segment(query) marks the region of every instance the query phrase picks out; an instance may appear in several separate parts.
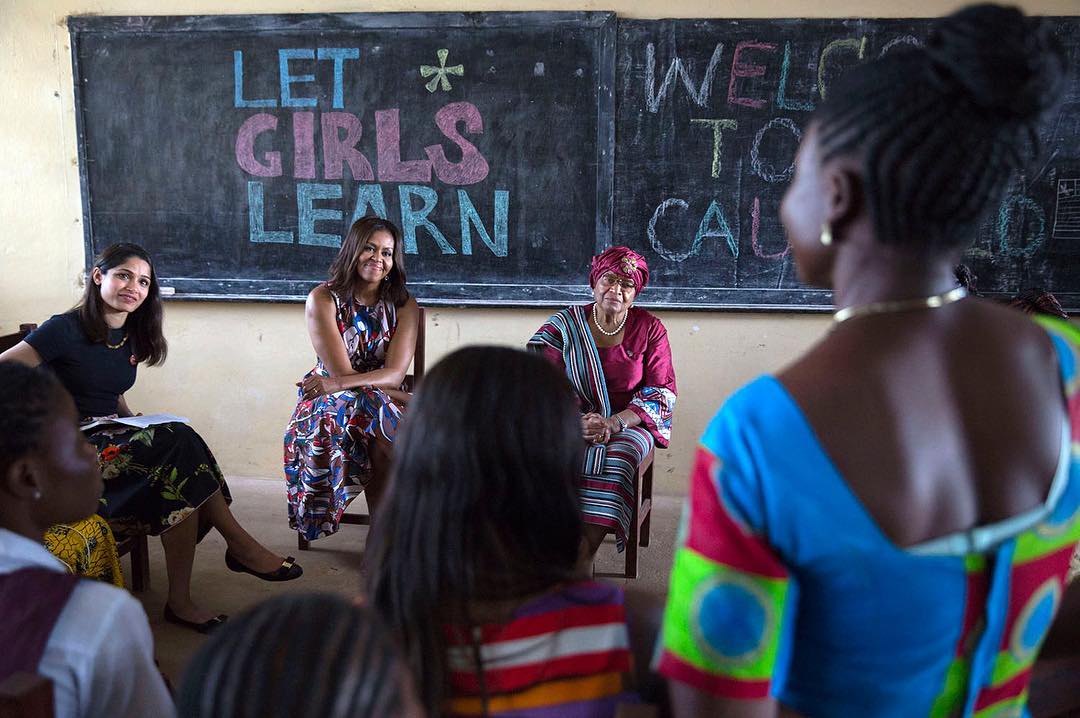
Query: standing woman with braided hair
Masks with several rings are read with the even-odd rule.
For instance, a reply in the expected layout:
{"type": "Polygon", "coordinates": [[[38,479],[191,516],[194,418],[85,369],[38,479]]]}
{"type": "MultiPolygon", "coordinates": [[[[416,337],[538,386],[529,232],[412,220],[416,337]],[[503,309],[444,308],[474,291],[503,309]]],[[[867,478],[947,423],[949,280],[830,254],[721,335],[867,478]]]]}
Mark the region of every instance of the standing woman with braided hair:
{"type": "Polygon", "coordinates": [[[1033,159],[1036,136],[1063,76],[1063,63],[1045,27],[1010,8],[982,5],[963,10],[939,22],[925,47],[892,52],[845,75],[813,115],[798,152],[796,173],[780,210],[802,281],[832,290],[837,310],[832,329],[817,345],[777,375],[758,378],[731,397],[705,431],[691,477],[689,512],[672,574],[658,667],[671,683],[678,716],[772,716],[784,707],[812,716],[1023,715],[1032,663],[1079,624],[1080,596],[1063,588],[1071,552],[1080,532],[1080,348],[1066,323],[1039,319],[964,294],[951,271],[987,213],[997,206],[1011,174],[1033,159]]]}

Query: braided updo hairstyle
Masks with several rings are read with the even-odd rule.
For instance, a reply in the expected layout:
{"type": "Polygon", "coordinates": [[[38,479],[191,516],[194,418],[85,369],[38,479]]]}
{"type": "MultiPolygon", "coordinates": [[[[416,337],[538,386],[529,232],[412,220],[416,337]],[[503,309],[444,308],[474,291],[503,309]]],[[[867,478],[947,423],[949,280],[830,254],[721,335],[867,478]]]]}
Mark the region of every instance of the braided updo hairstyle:
{"type": "Polygon", "coordinates": [[[925,47],[894,50],[877,60],[851,69],[833,87],[814,115],[823,162],[843,154],[860,158],[866,198],[879,242],[935,251],[959,248],[970,242],[984,213],[999,199],[1012,172],[1030,162],[1038,150],[1038,130],[1042,117],[1053,107],[1064,78],[1064,59],[1047,26],[1011,7],[977,4],[938,21],[925,47]]]}

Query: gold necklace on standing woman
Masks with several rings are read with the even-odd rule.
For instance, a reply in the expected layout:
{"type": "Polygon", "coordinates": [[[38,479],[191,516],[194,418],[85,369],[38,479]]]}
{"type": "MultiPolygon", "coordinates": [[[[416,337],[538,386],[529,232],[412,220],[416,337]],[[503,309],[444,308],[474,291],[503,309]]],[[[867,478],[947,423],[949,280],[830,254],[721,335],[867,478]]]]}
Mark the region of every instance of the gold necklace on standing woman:
{"type": "Polygon", "coordinates": [[[938,308],[960,300],[967,296],[967,290],[963,287],[958,287],[949,291],[921,298],[902,300],[873,302],[867,304],[851,306],[843,308],[834,313],[833,318],[834,324],[838,324],[853,318],[865,315],[938,308]]]}

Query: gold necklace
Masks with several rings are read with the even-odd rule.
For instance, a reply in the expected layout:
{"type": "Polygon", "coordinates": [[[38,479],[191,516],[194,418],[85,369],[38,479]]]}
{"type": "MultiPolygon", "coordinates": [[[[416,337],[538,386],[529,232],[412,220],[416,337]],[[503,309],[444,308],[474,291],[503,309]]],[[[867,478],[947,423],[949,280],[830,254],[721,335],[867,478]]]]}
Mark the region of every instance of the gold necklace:
{"type": "Polygon", "coordinates": [[[937,308],[956,302],[968,295],[967,290],[963,287],[958,287],[949,291],[921,298],[902,300],[873,302],[866,304],[846,307],[835,312],[833,316],[833,324],[838,324],[852,318],[865,315],[937,308]]]}
{"type": "Polygon", "coordinates": [[[105,341],[105,346],[109,349],[118,349],[122,347],[126,344],[129,335],[125,332],[121,340],[116,344],[109,344],[107,337],[105,341]]]}

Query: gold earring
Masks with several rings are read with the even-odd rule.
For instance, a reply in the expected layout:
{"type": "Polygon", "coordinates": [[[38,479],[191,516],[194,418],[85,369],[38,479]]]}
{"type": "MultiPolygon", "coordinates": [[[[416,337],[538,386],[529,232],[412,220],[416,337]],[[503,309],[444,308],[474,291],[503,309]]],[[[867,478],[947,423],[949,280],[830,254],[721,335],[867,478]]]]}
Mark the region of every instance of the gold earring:
{"type": "Polygon", "coordinates": [[[819,239],[822,245],[827,247],[832,245],[833,239],[831,229],[828,223],[824,223],[823,222],[819,239]]]}

